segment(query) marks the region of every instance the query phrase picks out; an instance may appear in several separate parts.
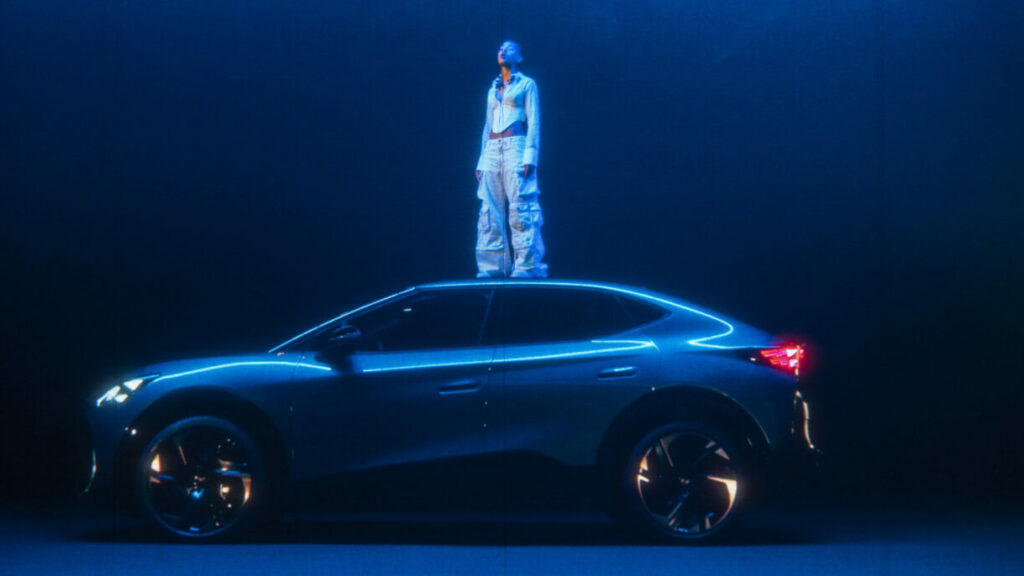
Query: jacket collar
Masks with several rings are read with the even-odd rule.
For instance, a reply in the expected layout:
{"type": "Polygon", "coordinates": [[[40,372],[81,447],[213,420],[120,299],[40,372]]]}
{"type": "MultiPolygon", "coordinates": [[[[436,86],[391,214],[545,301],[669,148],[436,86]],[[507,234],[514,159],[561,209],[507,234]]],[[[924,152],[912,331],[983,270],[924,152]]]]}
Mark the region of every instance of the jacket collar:
{"type": "MultiPolygon", "coordinates": [[[[509,86],[515,84],[520,78],[521,73],[517,72],[511,74],[509,80],[509,86]]],[[[502,79],[500,72],[496,77],[493,84],[494,87],[497,88],[501,87],[504,83],[502,79]]]]}

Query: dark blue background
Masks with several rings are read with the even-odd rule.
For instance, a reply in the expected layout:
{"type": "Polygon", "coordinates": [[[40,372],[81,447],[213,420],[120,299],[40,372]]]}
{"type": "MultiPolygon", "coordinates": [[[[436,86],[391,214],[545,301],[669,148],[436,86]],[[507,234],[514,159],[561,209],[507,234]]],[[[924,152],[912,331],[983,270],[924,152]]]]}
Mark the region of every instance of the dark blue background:
{"type": "Polygon", "coordinates": [[[811,387],[818,400],[821,442],[832,456],[826,482],[834,494],[988,501],[1020,496],[1024,455],[1021,451],[1022,239],[1024,8],[1012,1],[747,1],[735,0],[346,2],[169,2],[0,2],[0,192],[2,457],[14,498],[55,496],[68,464],[70,416],[123,372],[153,360],[268,347],[343,309],[415,283],[472,276],[477,205],[474,176],[486,88],[496,72],[495,49],[507,37],[523,44],[523,69],[539,83],[544,121],[540,177],[552,276],[640,284],[687,298],[772,331],[795,335],[812,346],[811,387]]]}

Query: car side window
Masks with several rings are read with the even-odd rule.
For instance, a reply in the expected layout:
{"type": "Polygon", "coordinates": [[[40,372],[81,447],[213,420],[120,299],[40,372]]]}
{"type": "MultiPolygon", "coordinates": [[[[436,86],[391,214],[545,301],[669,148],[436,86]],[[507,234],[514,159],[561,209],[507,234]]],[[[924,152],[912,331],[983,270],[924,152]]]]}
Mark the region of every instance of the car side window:
{"type": "Polygon", "coordinates": [[[635,325],[614,293],[582,289],[560,288],[510,287],[503,288],[500,309],[500,319],[499,340],[507,344],[517,344],[585,340],[606,336],[627,330],[635,325]]]}
{"type": "Polygon", "coordinates": [[[630,296],[619,295],[618,297],[626,312],[632,324],[636,326],[646,324],[666,316],[670,313],[665,309],[649,302],[639,300],[630,296]]]}
{"type": "Polygon", "coordinates": [[[353,339],[351,346],[353,350],[372,351],[391,351],[457,348],[479,346],[482,328],[489,304],[491,290],[449,290],[445,291],[429,291],[413,295],[350,319],[347,323],[359,330],[359,336],[353,339]]]}

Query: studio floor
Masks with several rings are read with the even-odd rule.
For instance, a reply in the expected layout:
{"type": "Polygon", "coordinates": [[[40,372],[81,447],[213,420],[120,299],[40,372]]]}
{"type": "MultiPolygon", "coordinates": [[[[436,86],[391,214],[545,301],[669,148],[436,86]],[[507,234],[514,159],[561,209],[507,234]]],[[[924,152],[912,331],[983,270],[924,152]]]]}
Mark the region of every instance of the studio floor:
{"type": "Polygon", "coordinates": [[[303,518],[286,523],[274,534],[244,543],[209,545],[163,543],[136,520],[86,508],[9,508],[0,513],[0,574],[292,574],[645,574],[686,572],[692,574],[841,574],[862,575],[901,574],[1024,574],[1024,515],[1019,511],[942,510],[935,508],[851,507],[841,508],[769,505],[751,509],[730,535],[710,546],[663,546],[641,540],[598,515],[528,514],[443,518],[364,517],[343,519],[303,518]]]}

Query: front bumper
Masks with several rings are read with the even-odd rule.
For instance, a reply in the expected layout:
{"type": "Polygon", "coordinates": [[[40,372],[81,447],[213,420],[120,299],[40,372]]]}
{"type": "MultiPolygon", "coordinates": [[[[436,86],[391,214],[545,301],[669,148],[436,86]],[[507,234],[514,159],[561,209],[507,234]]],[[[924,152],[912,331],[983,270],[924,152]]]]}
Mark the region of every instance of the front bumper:
{"type": "Polygon", "coordinates": [[[117,470],[119,447],[123,448],[125,438],[131,434],[120,422],[119,414],[110,413],[110,409],[117,410],[116,406],[93,410],[86,414],[79,426],[76,479],[76,491],[83,502],[101,504],[117,500],[125,500],[124,496],[130,496],[130,490],[120,497],[115,492],[118,474],[117,470]]]}

